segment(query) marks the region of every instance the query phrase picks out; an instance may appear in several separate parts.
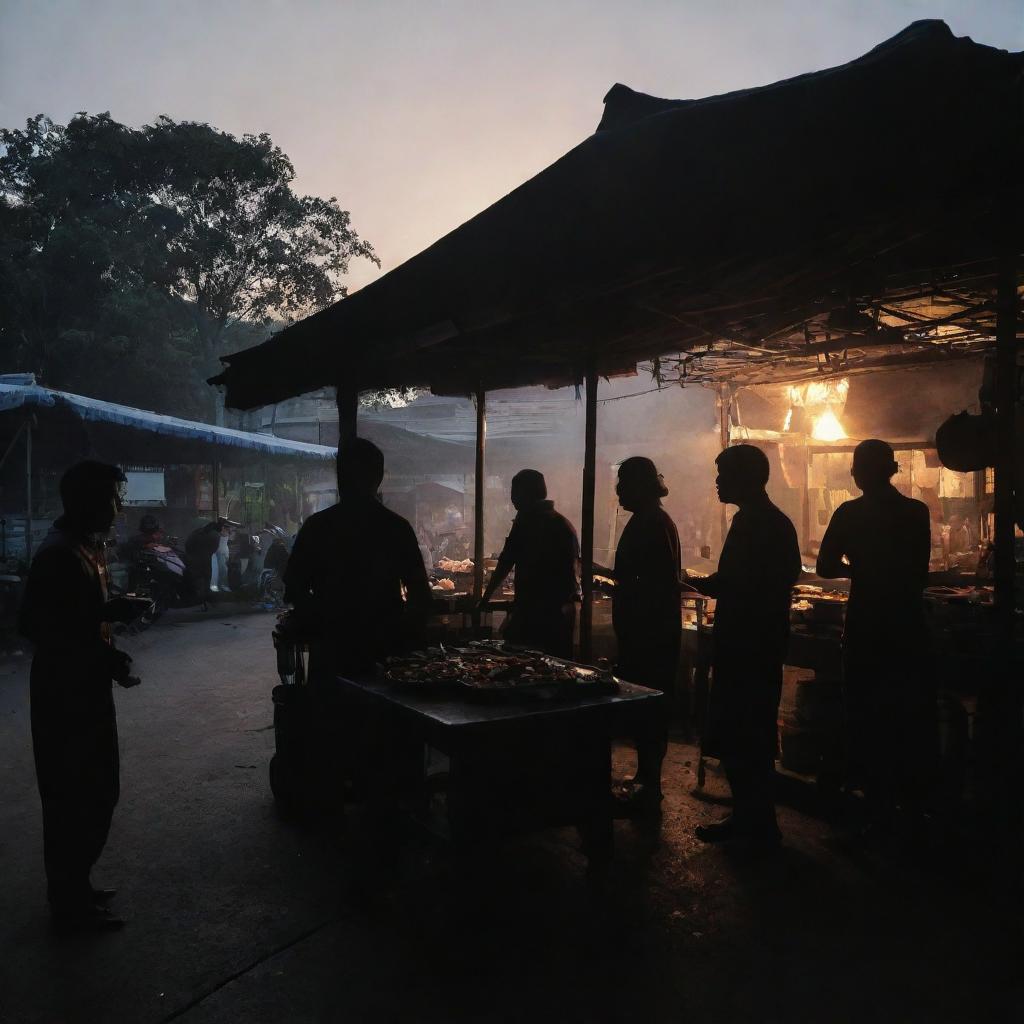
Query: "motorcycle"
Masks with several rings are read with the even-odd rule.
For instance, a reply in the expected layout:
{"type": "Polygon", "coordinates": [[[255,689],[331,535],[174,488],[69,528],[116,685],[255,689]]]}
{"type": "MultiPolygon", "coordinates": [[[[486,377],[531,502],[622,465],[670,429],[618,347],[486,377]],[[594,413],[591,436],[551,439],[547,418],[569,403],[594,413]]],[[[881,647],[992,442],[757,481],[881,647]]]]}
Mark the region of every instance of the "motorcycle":
{"type": "Polygon", "coordinates": [[[132,593],[150,598],[153,602],[152,609],[143,616],[143,624],[148,625],[155,621],[169,608],[197,607],[206,603],[187,568],[183,552],[162,541],[153,540],[136,548],[128,570],[127,589],[132,593]]]}
{"type": "Polygon", "coordinates": [[[258,600],[266,609],[282,609],[284,605],[284,574],[289,555],[287,537],[282,528],[268,524],[260,534],[261,548],[264,538],[269,538],[270,543],[263,561],[263,566],[258,577],[258,600]]]}

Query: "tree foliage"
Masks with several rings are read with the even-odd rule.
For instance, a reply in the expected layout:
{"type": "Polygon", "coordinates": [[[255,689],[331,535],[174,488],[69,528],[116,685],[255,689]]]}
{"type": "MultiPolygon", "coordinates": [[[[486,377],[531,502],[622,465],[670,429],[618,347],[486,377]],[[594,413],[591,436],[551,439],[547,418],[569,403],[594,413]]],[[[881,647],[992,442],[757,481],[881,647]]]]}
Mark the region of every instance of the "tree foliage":
{"type": "Polygon", "coordinates": [[[184,415],[210,414],[213,393],[202,381],[218,368],[217,358],[239,334],[239,346],[259,339],[261,327],[319,309],[346,293],[341,281],[352,258],[376,259],[372,247],[358,237],[338,201],[295,194],[293,164],[267,135],[236,137],[201,123],[160,118],[139,129],[119,124],[107,114],[79,114],[64,127],[39,114],[21,130],[0,129],[0,345],[6,368],[36,371],[47,384],[184,415]]]}

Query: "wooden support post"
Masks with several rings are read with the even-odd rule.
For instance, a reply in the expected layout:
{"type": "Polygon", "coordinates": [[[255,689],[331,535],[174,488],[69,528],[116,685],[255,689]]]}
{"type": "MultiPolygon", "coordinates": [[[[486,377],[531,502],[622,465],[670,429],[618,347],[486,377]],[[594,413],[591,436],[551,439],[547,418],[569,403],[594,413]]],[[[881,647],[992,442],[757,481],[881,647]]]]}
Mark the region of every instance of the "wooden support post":
{"type": "Polygon", "coordinates": [[[998,271],[995,396],[996,414],[996,445],[994,483],[994,592],[997,636],[991,698],[985,701],[985,713],[992,723],[994,746],[992,762],[989,766],[991,794],[1001,835],[996,845],[1017,865],[1022,837],[1020,794],[1024,771],[1021,730],[1021,682],[1015,669],[1014,607],[1015,602],[1014,505],[1015,419],[1018,384],[1017,349],[1018,301],[1015,250],[1005,243],[998,271]]]}
{"type": "Polygon", "coordinates": [[[220,482],[220,469],[219,462],[215,460],[211,465],[211,479],[212,507],[213,519],[218,519],[220,515],[220,502],[219,498],[220,482]]]}
{"type": "Polygon", "coordinates": [[[582,600],[580,626],[580,661],[590,663],[593,655],[593,603],[594,533],[596,476],[596,428],[598,376],[595,368],[591,365],[586,372],[585,415],[585,445],[583,475],[581,519],[581,566],[582,600]]]}
{"type": "Polygon", "coordinates": [[[353,440],[357,437],[357,426],[359,399],[359,388],[349,382],[338,383],[336,390],[336,400],[338,409],[339,425],[339,447],[344,444],[353,440]]]}
{"type": "Polygon", "coordinates": [[[803,481],[803,487],[801,517],[801,553],[809,554],[811,550],[811,536],[812,530],[811,517],[810,484],[812,464],[812,450],[808,444],[802,449],[803,481]]]}
{"type": "MultiPolygon", "coordinates": [[[[724,451],[729,447],[730,439],[730,417],[731,395],[730,386],[724,383],[719,385],[718,392],[719,396],[720,432],[720,450],[724,451]]],[[[720,550],[724,547],[728,529],[727,507],[723,502],[720,509],[720,550]]]]}
{"type": "Polygon", "coordinates": [[[26,562],[31,565],[32,555],[32,510],[33,506],[32,483],[32,425],[30,421],[26,424],[26,532],[25,536],[26,550],[26,562]]]}
{"type": "Polygon", "coordinates": [[[1002,259],[999,270],[997,304],[995,393],[996,415],[996,451],[994,479],[994,594],[997,613],[1003,629],[1012,630],[1015,589],[1014,522],[1015,418],[1017,396],[1017,337],[1018,307],[1016,261],[1011,254],[1002,259]]]}
{"type": "Polygon", "coordinates": [[[477,602],[482,598],[484,589],[484,564],[485,468],[486,426],[486,392],[481,388],[476,391],[476,437],[474,499],[474,597],[477,602]]]}

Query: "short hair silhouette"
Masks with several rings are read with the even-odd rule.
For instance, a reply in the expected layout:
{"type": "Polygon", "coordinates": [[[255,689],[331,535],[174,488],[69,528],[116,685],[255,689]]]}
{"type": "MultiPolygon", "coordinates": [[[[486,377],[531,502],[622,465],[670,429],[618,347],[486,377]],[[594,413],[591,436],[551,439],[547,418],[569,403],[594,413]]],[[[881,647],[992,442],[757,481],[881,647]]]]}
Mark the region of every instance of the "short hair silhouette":
{"type": "Polygon", "coordinates": [[[93,460],[85,460],[72,466],[63,474],[59,483],[59,490],[64,512],[73,514],[92,509],[108,500],[112,492],[126,479],[119,467],[93,460]]]}
{"type": "Polygon", "coordinates": [[[523,469],[515,474],[511,482],[511,490],[523,501],[541,501],[547,498],[547,489],[544,475],[539,471],[532,469],[523,469]]]}
{"type": "Polygon", "coordinates": [[[618,467],[618,477],[620,482],[641,496],[660,499],[669,493],[668,489],[652,460],[642,456],[635,456],[625,459],[618,467]]]}
{"type": "Polygon", "coordinates": [[[770,463],[765,453],[758,447],[746,443],[725,448],[716,459],[716,463],[720,469],[736,474],[742,481],[751,486],[764,487],[768,482],[770,475],[770,463]]]}
{"type": "Polygon", "coordinates": [[[339,488],[377,491],[384,477],[384,457],[382,451],[372,442],[364,438],[355,438],[340,445],[337,454],[337,472],[339,488]]]}
{"type": "Polygon", "coordinates": [[[160,527],[159,521],[155,515],[151,514],[144,514],[139,521],[139,533],[150,534],[159,531],[160,527]]]}
{"type": "Polygon", "coordinates": [[[869,483],[883,483],[889,481],[899,470],[894,451],[890,444],[880,439],[867,439],[858,444],[854,451],[852,470],[857,477],[869,483]]]}

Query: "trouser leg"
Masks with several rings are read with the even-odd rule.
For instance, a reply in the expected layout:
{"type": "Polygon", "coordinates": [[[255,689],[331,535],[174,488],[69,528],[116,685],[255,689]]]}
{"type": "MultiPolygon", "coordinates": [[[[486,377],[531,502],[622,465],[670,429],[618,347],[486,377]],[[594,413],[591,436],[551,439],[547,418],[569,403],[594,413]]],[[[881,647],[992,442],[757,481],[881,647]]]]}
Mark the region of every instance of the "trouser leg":
{"type": "Polygon", "coordinates": [[[87,906],[91,903],[90,871],[105,847],[112,818],[113,806],[109,801],[93,801],[76,798],[49,798],[43,800],[44,854],[49,902],[56,911],[71,910],[87,906]]]}
{"type": "Polygon", "coordinates": [[[48,898],[51,907],[57,911],[88,905],[88,875],[89,865],[81,855],[81,833],[83,824],[72,800],[51,797],[43,800],[44,853],[48,898]]]}
{"type": "Polygon", "coordinates": [[[727,779],[731,791],[733,809],[732,818],[735,823],[740,823],[746,814],[748,806],[748,794],[749,790],[742,760],[737,757],[730,756],[721,758],[721,764],[727,779]]]}
{"type": "Polygon", "coordinates": [[[637,750],[637,781],[654,789],[660,789],[662,768],[667,751],[668,740],[667,727],[664,716],[659,713],[656,720],[652,721],[637,733],[635,739],[637,750]]]}
{"type": "Polygon", "coordinates": [[[105,846],[109,835],[114,807],[112,803],[105,801],[99,801],[90,808],[88,827],[83,845],[82,853],[83,863],[87,864],[85,875],[91,893],[91,883],[89,879],[92,868],[98,860],[105,846]]]}
{"type": "Polygon", "coordinates": [[[721,759],[733,798],[733,820],[737,833],[748,835],[769,836],[779,834],[773,795],[774,761],[763,755],[735,754],[721,759]]]}
{"type": "Polygon", "coordinates": [[[637,651],[626,649],[626,655],[620,650],[619,674],[629,681],[657,690],[663,694],[652,713],[633,734],[638,754],[637,780],[654,790],[660,790],[662,767],[668,749],[669,705],[670,695],[673,691],[679,656],[679,643],[677,639],[637,651]]]}

